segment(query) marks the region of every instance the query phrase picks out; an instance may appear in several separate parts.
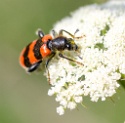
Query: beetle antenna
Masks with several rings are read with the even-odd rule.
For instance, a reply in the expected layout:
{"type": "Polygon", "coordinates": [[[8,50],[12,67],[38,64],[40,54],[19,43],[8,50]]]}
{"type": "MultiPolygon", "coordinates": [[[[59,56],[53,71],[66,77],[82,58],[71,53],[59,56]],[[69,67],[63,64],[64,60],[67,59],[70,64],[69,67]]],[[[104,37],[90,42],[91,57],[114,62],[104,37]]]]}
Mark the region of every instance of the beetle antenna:
{"type": "Polygon", "coordinates": [[[75,35],[79,30],[80,29],[76,29],[75,33],[74,31],[74,37],[75,35]]]}
{"type": "Polygon", "coordinates": [[[75,37],[76,33],[80,30],[78,29],[76,29],[76,31],[74,33],[74,39],[80,39],[84,37],[86,36],[84,35],[76,37],[76,35],[75,37]]]}

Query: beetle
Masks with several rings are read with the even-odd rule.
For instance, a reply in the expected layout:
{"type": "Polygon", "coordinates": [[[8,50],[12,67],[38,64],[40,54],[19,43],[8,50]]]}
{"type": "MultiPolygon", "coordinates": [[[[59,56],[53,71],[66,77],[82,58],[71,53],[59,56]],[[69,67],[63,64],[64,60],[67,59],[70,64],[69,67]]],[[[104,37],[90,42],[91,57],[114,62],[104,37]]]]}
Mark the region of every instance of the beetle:
{"type": "Polygon", "coordinates": [[[83,37],[76,37],[74,36],[77,31],[78,33],[78,28],[75,32],[73,36],[70,32],[69,32],[63,29],[60,30],[58,34],[54,31],[56,30],[52,30],[52,33],[54,38],[49,34],[45,35],[41,29],[39,31],[38,29],[38,34],[39,38],[28,44],[22,51],[19,58],[20,65],[28,72],[32,72],[36,70],[40,65],[45,58],[47,58],[45,65],[48,74],[48,78],[49,84],[51,84],[50,79],[50,74],[48,69],[48,65],[57,52],[57,51],[60,53],[58,53],[60,57],[76,63],[82,65],[84,65],[83,64],[64,55],[63,55],[62,51],[66,50],[71,51],[77,51],[78,49],[78,47],[74,40],[74,39],[78,39],[83,37]],[[63,35],[64,32],[68,34],[71,38],[69,38],[63,35]]]}

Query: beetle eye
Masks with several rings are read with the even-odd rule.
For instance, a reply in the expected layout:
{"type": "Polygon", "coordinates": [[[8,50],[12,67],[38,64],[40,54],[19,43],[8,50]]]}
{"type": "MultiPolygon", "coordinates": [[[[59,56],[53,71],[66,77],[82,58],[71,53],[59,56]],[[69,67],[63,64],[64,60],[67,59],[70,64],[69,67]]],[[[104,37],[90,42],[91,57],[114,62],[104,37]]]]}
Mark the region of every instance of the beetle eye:
{"type": "Polygon", "coordinates": [[[66,44],[66,48],[69,50],[71,50],[71,45],[70,44],[66,44]]]}

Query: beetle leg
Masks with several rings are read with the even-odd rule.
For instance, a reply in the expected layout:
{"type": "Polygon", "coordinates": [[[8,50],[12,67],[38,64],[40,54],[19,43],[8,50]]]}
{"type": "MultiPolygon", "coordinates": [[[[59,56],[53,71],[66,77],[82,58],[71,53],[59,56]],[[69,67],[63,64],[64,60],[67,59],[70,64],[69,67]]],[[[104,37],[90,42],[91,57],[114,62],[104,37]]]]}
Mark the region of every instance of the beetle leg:
{"type": "Polygon", "coordinates": [[[73,35],[69,32],[63,29],[62,28],[59,32],[59,36],[62,36],[64,31],[66,33],[69,35],[73,38],[74,38],[74,35],[73,35]]]}
{"type": "Polygon", "coordinates": [[[66,33],[69,35],[74,39],[79,39],[84,37],[85,35],[77,37],[75,37],[75,35],[79,30],[80,29],[76,29],[76,32],[75,30],[74,35],[67,31],[63,29],[62,28],[59,32],[59,36],[62,36],[64,31],[66,33]]]}
{"type": "Polygon", "coordinates": [[[39,28],[36,32],[39,37],[41,38],[45,35],[43,31],[40,29],[39,28]]]}
{"type": "Polygon", "coordinates": [[[41,59],[40,61],[35,63],[32,65],[31,64],[31,68],[30,66],[27,71],[30,72],[32,72],[37,69],[42,61],[41,59]]]}
{"type": "Polygon", "coordinates": [[[80,65],[84,66],[84,64],[80,62],[67,57],[67,56],[62,55],[64,54],[59,53],[59,55],[60,57],[68,60],[76,63],[80,65]]]}
{"type": "Polygon", "coordinates": [[[54,30],[52,30],[52,33],[55,39],[58,35],[57,32],[54,30]]]}
{"type": "Polygon", "coordinates": [[[52,52],[51,56],[47,59],[45,66],[47,71],[48,76],[48,80],[49,84],[51,84],[50,79],[50,75],[48,67],[49,62],[50,62],[55,55],[57,53],[53,52],[52,52]]]}

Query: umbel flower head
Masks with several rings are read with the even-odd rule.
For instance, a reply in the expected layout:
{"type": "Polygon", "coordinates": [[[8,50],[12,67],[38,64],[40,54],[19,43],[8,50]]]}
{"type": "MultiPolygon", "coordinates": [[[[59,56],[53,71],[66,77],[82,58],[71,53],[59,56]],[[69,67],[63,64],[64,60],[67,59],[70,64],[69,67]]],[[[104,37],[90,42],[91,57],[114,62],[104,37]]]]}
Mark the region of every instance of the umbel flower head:
{"type": "Polygon", "coordinates": [[[57,107],[57,113],[60,115],[64,114],[66,108],[71,110],[76,108],[78,104],[83,102],[85,96],[90,96],[90,101],[96,102],[100,99],[104,102],[108,97],[112,97],[116,92],[122,82],[124,82],[125,74],[125,1],[110,1],[106,3],[99,5],[95,4],[83,7],[81,7],[77,10],[71,13],[71,15],[65,18],[58,22],[54,26],[54,30],[59,31],[60,29],[64,29],[68,31],[74,35],[75,30],[77,29],[81,30],[75,35],[85,35],[85,37],[75,41],[79,48],[79,58],[77,53],[72,51],[72,52],[65,51],[64,54],[84,64],[84,67],[57,56],[53,59],[49,66],[50,77],[52,85],[48,92],[49,96],[55,95],[55,100],[59,103],[59,107],[57,107]]]}

